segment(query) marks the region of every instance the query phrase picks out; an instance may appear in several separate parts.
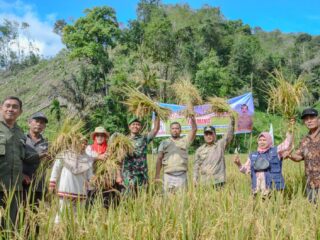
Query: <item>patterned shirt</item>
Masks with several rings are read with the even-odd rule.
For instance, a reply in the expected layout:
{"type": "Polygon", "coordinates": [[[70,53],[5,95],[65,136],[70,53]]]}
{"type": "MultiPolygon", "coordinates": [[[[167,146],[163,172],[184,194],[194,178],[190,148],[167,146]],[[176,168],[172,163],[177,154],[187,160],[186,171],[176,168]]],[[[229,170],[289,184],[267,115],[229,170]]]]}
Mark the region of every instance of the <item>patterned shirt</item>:
{"type": "Polygon", "coordinates": [[[311,137],[310,133],[305,137],[303,138],[297,151],[296,154],[302,156],[302,157],[305,162],[305,174],[307,178],[307,183],[309,187],[314,188],[320,188],[320,127],[318,127],[318,128],[314,135],[312,136],[311,137]]]}
{"type": "Polygon", "coordinates": [[[144,185],[148,183],[148,177],[147,154],[147,144],[151,142],[153,138],[152,134],[148,133],[150,134],[144,135],[137,135],[133,137],[130,137],[133,142],[134,147],[134,151],[133,155],[126,157],[123,164],[122,174],[124,179],[125,186],[140,186],[144,185]]]}

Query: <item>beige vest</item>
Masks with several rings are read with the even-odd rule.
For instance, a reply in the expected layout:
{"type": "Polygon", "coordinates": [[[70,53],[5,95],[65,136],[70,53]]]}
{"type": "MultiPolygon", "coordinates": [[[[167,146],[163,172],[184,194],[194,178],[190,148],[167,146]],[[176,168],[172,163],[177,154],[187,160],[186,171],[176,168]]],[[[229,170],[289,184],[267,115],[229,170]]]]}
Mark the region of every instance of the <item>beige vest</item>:
{"type": "Polygon", "coordinates": [[[187,137],[181,137],[181,138],[177,140],[173,140],[172,138],[166,140],[162,142],[159,151],[164,153],[164,157],[162,163],[164,167],[164,172],[167,173],[177,172],[181,171],[185,171],[185,173],[188,169],[188,151],[189,143],[187,139],[187,137]]]}

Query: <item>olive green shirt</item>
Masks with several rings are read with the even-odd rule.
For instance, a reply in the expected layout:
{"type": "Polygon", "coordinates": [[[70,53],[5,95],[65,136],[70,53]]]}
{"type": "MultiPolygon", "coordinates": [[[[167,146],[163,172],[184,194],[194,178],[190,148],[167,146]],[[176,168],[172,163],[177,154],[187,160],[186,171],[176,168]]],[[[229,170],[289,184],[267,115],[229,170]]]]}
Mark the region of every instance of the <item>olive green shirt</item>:
{"type": "Polygon", "coordinates": [[[23,161],[25,157],[25,144],[26,140],[25,136],[23,132],[16,123],[13,128],[9,128],[1,118],[0,120],[0,192],[5,190],[9,190],[13,188],[16,184],[15,190],[18,191],[22,189],[22,181],[23,177],[22,172],[22,167],[23,161]]]}

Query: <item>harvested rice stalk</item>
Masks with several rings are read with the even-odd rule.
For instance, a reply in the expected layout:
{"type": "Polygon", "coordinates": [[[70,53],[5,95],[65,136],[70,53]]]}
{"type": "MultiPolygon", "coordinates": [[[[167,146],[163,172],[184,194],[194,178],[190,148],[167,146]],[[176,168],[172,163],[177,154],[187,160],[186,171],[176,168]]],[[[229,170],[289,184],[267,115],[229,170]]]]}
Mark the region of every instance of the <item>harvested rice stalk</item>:
{"type": "Polygon", "coordinates": [[[128,154],[129,155],[133,154],[134,148],[132,141],[124,135],[119,133],[114,133],[109,140],[107,153],[107,157],[105,160],[97,162],[96,175],[96,180],[95,178],[96,185],[104,186],[106,188],[111,188],[115,182],[117,171],[121,170],[120,169],[120,164],[128,154]]]}
{"type": "Polygon", "coordinates": [[[300,77],[295,81],[291,83],[287,80],[286,80],[281,71],[275,69],[274,75],[271,75],[274,80],[275,80],[275,84],[269,84],[268,97],[269,95],[268,104],[268,112],[273,111],[271,112],[276,112],[280,114],[289,119],[291,118],[295,118],[297,114],[298,108],[301,104],[301,103],[305,101],[305,96],[308,92],[306,85],[304,80],[300,77]]]}
{"type": "Polygon", "coordinates": [[[211,97],[208,99],[211,106],[211,111],[214,112],[218,112],[218,113],[222,112],[226,112],[230,113],[233,117],[236,117],[237,116],[237,112],[232,109],[228,103],[226,99],[217,97],[211,97]]]}
{"type": "Polygon", "coordinates": [[[84,136],[82,132],[82,130],[84,126],[84,122],[80,120],[70,118],[66,118],[58,131],[53,139],[54,139],[51,144],[49,150],[49,155],[53,158],[59,153],[68,150],[75,151],[73,152],[80,153],[81,151],[81,141],[83,140],[84,136]]]}
{"type": "Polygon", "coordinates": [[[128,86],[123,90],[123,93],[127,96],[127,100],[123,103],[128,106],[128,111],[130,112],[137,117],[141,119],[142,119],[149,116],[154,112],[159,116],[159,118],[165,121],[168,119],[171,113],[171,110],[160,106],[146,95],[135,89],[128,86]]]}
{"type": "Polygon", "coordinates": [[[172,85],[172,88],[178,100],[178,104],[186,106],[185,114],[187,118],[195,114],[194,111],[194,105],[201,104],[203,102],[200,94],[198,89],[191,83],[190,78],[182,78],[172,85]]]}

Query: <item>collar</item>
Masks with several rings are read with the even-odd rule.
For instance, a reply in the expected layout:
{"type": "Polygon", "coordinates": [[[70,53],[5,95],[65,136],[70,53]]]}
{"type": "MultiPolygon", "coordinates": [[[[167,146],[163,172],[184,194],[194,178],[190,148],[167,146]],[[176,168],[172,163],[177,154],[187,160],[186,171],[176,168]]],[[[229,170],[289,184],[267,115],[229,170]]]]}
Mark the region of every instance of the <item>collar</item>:
{"type": "Polygon", "coordinates": [[[16,122],[14,124],[12,128],[9,127],[1,115],[0,117],[0,122],[9,129],[14,129],[18,128],[18,126],[16,122]]]}
{"type": "MultiPolygon", "coordinates": [[[[38,141],[37,142],[37,143],[43,141],[44,140],[44,136],[43,138],[42,134],[40,134],[40,137],[38,141]]],[[[28,134],[27,132],[26,137],[29,138],[32,142],[33,140],[29,133],[28,134]]]]}
{"type": "Polygon", "coordinates": [[[312,140],[313,139],[319,135],[320,133],[320,127],[319,125],[315,133],[312,134],[313,135],[312,137],[310,132],[308,133],[307,137],[312,140]]]}

